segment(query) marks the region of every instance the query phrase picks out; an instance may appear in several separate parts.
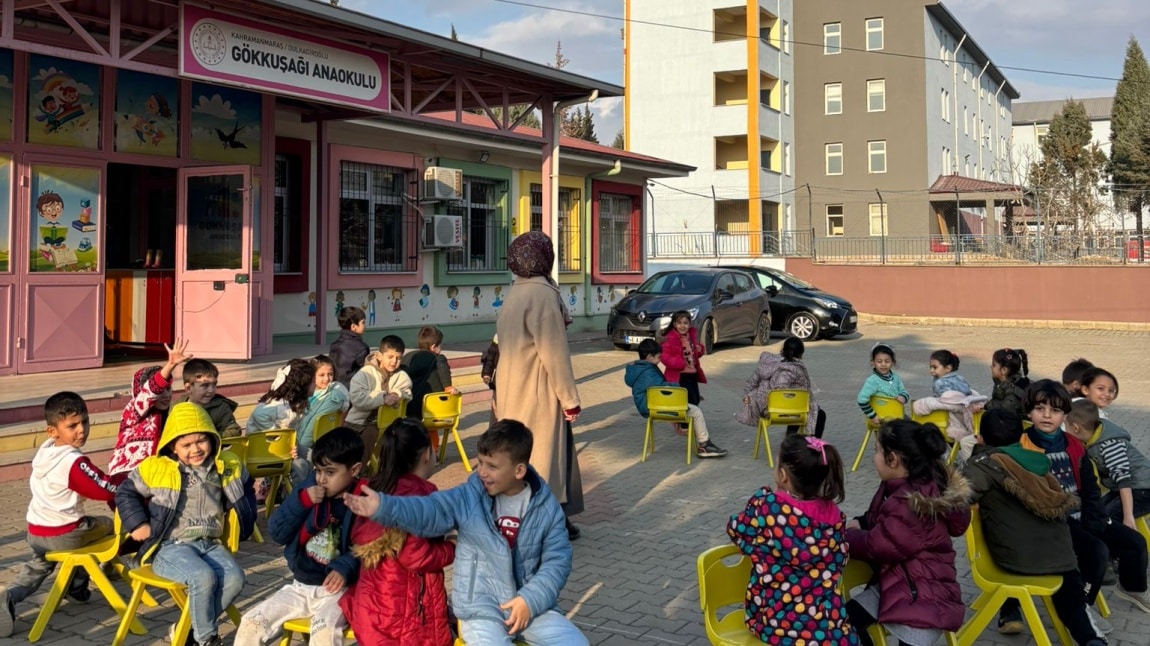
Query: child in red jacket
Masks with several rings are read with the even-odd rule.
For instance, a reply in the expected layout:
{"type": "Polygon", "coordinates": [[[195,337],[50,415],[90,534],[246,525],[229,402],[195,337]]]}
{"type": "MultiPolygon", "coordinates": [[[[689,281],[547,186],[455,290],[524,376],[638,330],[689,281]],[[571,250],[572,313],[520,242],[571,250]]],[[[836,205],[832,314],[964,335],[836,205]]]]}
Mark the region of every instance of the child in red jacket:
{"type": "Polygon", "coordinates": [[[698,385],[708,383],[699,361],[706,349],[698,340],[698,333],[692,325],[691,314],[686,311],[677,311],[672,315],[670,324],[662,332],[664,338],[660,360],[665,367],[665,378],[670,383],[677,383],[688,391],[688,403],[698,406],[701,400],[698,385]]]}
{"type": "MultiPolygon", "coordinates": [[[[359,643],[401,646],[450,646],[453,642],[448,621],[448,606],[443,569],[454,561],[455,543],[441,538],[422,538],[395,528],[382,527],[368,518],[357,518],[352,531],[353,554],[360,559],[361,567],[359,579],[340,600],[340,605],[359,643]]],[[[373,490],[397,496],[423,496],[435,492],[437,487],[426,479],[434,469],[428,434],[419,422],[405,417],[394,422],[383,432],[379,471],[369,485],[373,490]]]]}
{"type": "Polygon", "coordinates": [[[847,538],[850,558],[869,562],[878,574],[879,583],[856,595],[847,605],[848,616],[864,646],[872,646],[866,628],[878,621],[903,644],[933,644],[946,631],[957,631],[966,615],[956,572],[952,538],[963,534],[970,522],[970,485],[961,475],[948,469],[943,459],[948,449],[940,431],[932,424],[922,425],[906,419],[886,421],[877,433],[874,461],[881,483],[866,514],[848,524],[847,538]]]}
{"type": "Polygon", "coordinates": [[[131,398],[124,408],[116,441],[107,471],[117,484],[121,483],[139,463],[157,452],[167,413],[171,405],[173,373],[175,369],[193,358],[192,354],[186,352],[189,341],[177,339],[172,346],[164,345],[168,352],[168,361],[162,366],[152,366],[139,369],[134,375],[131,390],[131,398]]]}

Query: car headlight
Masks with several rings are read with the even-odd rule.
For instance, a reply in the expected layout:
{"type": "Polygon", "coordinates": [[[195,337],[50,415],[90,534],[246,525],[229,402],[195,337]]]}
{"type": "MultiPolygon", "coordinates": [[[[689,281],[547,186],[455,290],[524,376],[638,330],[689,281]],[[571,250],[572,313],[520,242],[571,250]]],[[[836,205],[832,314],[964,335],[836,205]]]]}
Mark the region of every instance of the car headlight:
{"type": "Polygon", "coordinates": [[[654,329],[657,331],[665,329],[670,326],[671,320],[671,316],[663,316],[654,320],[654,329]]]}
{"type": "Polygon", "coordinates": [[[818,304],[827,309],[831,309],[832,310],[837,309],[840,307],[837,302],[826,299],[816,297],[814,299],[818,304]]]}
{"type": "Polygon", "coordinates": [[[699,313],[699,307],[694,307],[696,308],[691,308],[687,310],[692,320],[696,319],[699,313]]]}

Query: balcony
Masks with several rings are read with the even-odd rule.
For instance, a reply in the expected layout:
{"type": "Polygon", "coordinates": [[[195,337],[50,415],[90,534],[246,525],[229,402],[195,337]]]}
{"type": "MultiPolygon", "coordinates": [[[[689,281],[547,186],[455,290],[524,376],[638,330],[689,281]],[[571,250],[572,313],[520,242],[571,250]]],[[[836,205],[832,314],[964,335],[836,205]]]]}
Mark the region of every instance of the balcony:
{"type": "Polygon", "coordinates": [[[747,149],[747,135],[741,135],[715,137],[715,169],[720,170],[745,170],[749,168],[749,163],[747,149]]]}

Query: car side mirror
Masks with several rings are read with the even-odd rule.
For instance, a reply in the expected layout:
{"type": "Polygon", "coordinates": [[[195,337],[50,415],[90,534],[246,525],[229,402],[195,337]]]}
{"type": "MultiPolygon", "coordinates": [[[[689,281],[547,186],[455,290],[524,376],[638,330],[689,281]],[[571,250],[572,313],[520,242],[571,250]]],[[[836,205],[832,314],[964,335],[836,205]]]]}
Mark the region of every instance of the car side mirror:
{"type": "Polygon", "coordinates": [[[772,297],[776,297],[779,292],[778,287],[774,285],[770,285],[765,288],[765,291],[772,297]]]}
{"type": "Polygon", "coordinates": [[[727,300],[733,299],[733,294],[729,291],[722,289],[717,289],[713,297],[716,302],[721,302],[727,300]]]}

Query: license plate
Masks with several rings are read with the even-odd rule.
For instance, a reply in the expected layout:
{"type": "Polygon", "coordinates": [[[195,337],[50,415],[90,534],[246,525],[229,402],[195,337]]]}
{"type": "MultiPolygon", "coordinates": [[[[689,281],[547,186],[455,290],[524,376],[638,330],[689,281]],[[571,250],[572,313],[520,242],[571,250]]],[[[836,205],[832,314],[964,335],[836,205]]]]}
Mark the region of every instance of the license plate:
{"type": "Polygon", "coordinates": [[[857,323],[858,318],[857,315],[851,315],[848,320],[852,323],[857,323]]]}
{"type": "Polygon", "coordinates": [[[642,342],[646,337],[640,336],[624,335],[624,342],[628,344],[638,344],[642,342]]]}

